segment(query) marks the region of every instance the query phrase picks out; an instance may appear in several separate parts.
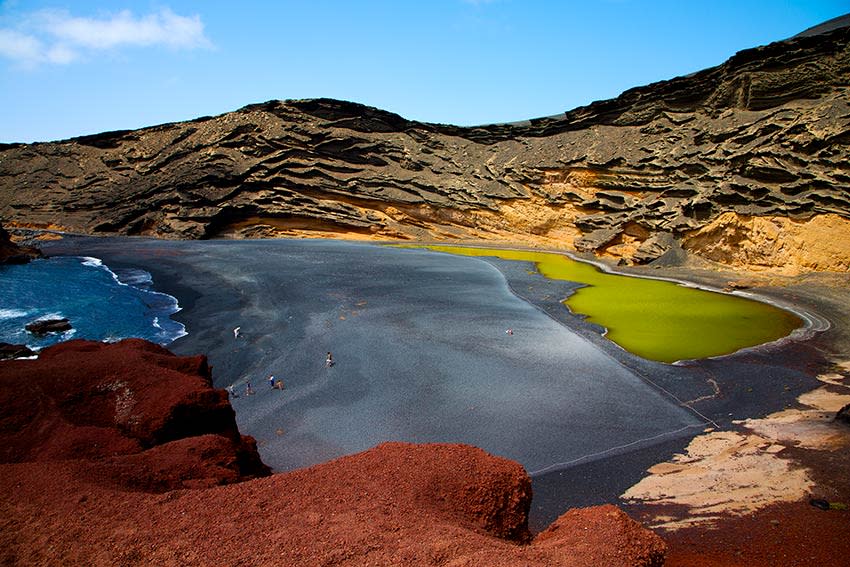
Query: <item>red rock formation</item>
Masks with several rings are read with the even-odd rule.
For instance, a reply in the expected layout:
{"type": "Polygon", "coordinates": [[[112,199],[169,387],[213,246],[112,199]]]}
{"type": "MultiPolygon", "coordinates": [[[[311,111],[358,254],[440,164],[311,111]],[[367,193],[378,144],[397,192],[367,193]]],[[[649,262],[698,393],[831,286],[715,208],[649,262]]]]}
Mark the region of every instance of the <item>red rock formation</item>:
{"type": "Polygon", "coordinates": [[[44,350],[37,360],[9,361],[0,366],[0,407],[5,408],[0,420],[0,463],[63,460],[96,460],[104,471],[111,471],[130,486],[164,490],[202,483],[219,484],[269,473],[260,460],[253,439],[239,434],[226,392],[213,389],[206,357],[178,357],[163,348],[143,340],[129,339],[115,344],[81,341],[70,341],[44,350]],[[141,467],[136,474],[121,474],[128,468],[141,467]]]}
{"type": "Polygon", "coordinates": [[[530,478],[519,464],[466,445],[385,443],[371,450],[311,468],[243,482],[234,482],[266,472],[250,439],[239,436],[226,395],[210,386],[210,371],[205,357],[176,357],[165,349],[137,339],[111,345],[77,340],[43,350],[37,361],[10,361],[0,365],[0,565],[486,565],[661,566],[666,544],[613,506],[570,511],[533,542],[527,530],[527,514],[531,498],[530,478]]]}

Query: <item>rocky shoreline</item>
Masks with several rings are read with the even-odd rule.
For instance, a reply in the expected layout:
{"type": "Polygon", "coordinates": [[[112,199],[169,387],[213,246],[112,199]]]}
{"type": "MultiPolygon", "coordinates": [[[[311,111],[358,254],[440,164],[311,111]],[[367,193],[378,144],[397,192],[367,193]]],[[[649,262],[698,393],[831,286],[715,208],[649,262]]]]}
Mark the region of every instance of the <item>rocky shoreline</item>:
{"type": "MultiPolygon", "coordinates": [[[[824,354],[823,362],[800,370],[821,379],[822,386],[817,398],[803,396],[796,401],[800,394],[813,389],[807,386],[787,399],[785,411],[762,414],[747,406],[748,393],[758,382],[723,381],[718,374],[716,399],[699,402],[698,406],[720,420],[726,409],[744,405],[744,413],[736,412],[734,418],[726,418],[723,429],[697,438],[696,443],[717,443],[719,438],[728,445],[720,453],[733,455],[727,460],[712,460],[701,454],[698,446],[673,448],[672,452],[682,454],[684,458],[658,452],[656,460],[644,464],[651,472],[619,503],[629,514],[655,529],[669,544],[667,565],[690,565],[696,563],[721,566],[734,565],[744,556],[753,565],[775,565],[781,558],[789,564],[807,564],[808,558],[815,557],[822,565],[840,564],[840,558],[847,554],[847,533],[846,512],[838,509],[825,511],[814,508],[808,502],[811,497],[839,504],[850,500],[850,488],[841,480],[849,465],[846,450],[849,435],[846,427],[833,422],[831,418],[838,409],[835,400],[844,400],[850,368],[839,363],[847,360],[850,329],[845,291],[849,284],[847,274],[812,274],[795,278],[748,274],[745,285],[785,302],[794,303],[808,310],[826,315],[832,324],[827,332],[820,333],[800,344],[803,350],[793,350],[786,359],[788,364],[812,363],[817,359],[815,352],[824,354]],[[818,545],[805,535],[812,526],[820,527],[830,534],[827,547],[818,545]],[[804,471],[802,475],[794,473],[802,482],[786,485],[772,480],[770,470],[776,470],[782,479],[787,481],[789,470],[804,471]],[[751,470],[750,476],[736,477],[728,473],[729,469],[743,469],[751,470]],[[705,497],[718,496],[727,505],[718,507],[705,497]],[[832,436],[833,445],[823,446],[818,439],[832,436]],[[669,484],[677,475],[683,476],[683,484],[669,484]],[[736,493],[736,484],[746,488],[746,493],[736,493]],[[734,455],[760,460],[738,460],[734,455]],[[702,502],[692,500],[694,495],[703,498],[702,502]]],[[[743,286],[741,272],[725,272],[716,265],[691,263],[680,267],[632,268],[650,274],[701,282],[714,287],[722,287],[731,281],[743,286]]],[[[452,543],[444,543],[443,558],[447,552],[462,565],[467,553],[484,553],[490,564],[511,564],[510,561],[524,561],[534,564],[528,556],[542,557],[535,550],[536,543],[521,545],[522,554],[518,556],[508,555],[505,563],[500,563],[480,547],[487,549],[490,544],[477,540],[475,552],[452,539],[452,543]]],[[[351,564],[363,564],[361,553],[398,560],[399,555],[379,555],[384,553],[399,554],[394,542],[380,552],[375,547],[361,548],[352,544],[351,526],[339,529],[345,532],[340,543],[324,542],[330,546],[338,545],[352,555],[346,560],[351,564]]],[[[582,522],[590,522],[600,530],[600,518],[621,518],[611,508],[594,508],[588,511],[576,511],[569,513],[570,520],[561,519],[554,523],[561,537],[567,537],[562,527],[580,517],[582,522]]],[[[631,557],[624,564],[656,564],[658,545],[635,535],[642,533],[616,519],[616,534],[635,533],[625,538],[631,541],[642,541],[637,546],[645,550],[653,550],[652,559],[631,557]]],[[[581,475],[591,475],[600,480],[604,479],[617,459],[613,460],[571,470],[567,478],[577,487],[582,485],[581,475]]],[[[352,457],[358,459],[388,461],[397,475],[403,468],[382,452],[389,451],[396,455],[410,451],[420,451],[415,445],[405,448],[394,447],[378,447],[370,456],[352,457]]],[[[301,548],[300,555],[288,558],[295,564],[313,564],[307,557],[324,557],[331,549],[301,548]]],[[[358,500],[378,489],[371,486],[364,487],[348,481],[336,480],[355,491],[358,500]]],[[[328,464],[329,470],[337,468],[331,475],[340,479],[351,460],[341,459],[328,464]]],[[[425,557],[420,563],[429,565],[428,552],[409,543],[405,553],[415,553],[407,557],[425,557]]],[[[74,464],[64,473],[59,473],[61,466],[51,461],[50,474],[69,482],[62,475],[73,474],[79,464],[74,464]]],[[[131,480],[134,468],[121,465],[118,478],[137,485],[139,480],[131,480]]],[[[328,491],[327,486],[303,476],[305,485],[316,484],[310,490],[328,491]]],[[[152,485],[164,486],[148,473],[143,484],[147,491],[152,485]]],[[[161,469],[157,460],[135,457],[146,466],[161,469]]],[[[269,552],[263,544],[250,540],[260,557],[269,552]]],[[[324,526],[326,520],[318,521],[312,516],[297,518],[317,526],[324,526]]],[[[568,565],[582,565],[581,560],[570,554],[571,559],[557,559],[568,565]]],[[[409,518],[396,518],[394,525],[417,525],[409,518]]],[[[220,480],[210,481],[208,477],[200,480],[200,487],[218,484],[220,480]]],[[[284,520],[275,515],[268,521],[286,527],[284,520]]],[[[104,477],[111,477],[110,490],[114,488],[115,474],[98,473],[104,477]]],[[[80,553],[67,542],[64,553],[80,553]]],[[[101,536],[117,542],[105,527],[101,536]]],[[[112,553],[121,553],[123,543],[112,547],[112,553]]],[[[547,541],[550,536],[537,536],[536,542],[547,541]]],[[[545,533],[553,529],[543,525],[537,528],[545,533]]],[[[529,503],[523,499],[520,507],[527,511],[529,503]]],[[[111,520],[120,524],[126,520],[111,516],[111,520]]],[[[151,547],[145,553],[163,554],[151,547]]],[[[198,487],[190,478],[184,485],[198,487]]],[[[528,518],[526,514],[520,523],[527,526],[528,518]]],[[[15,388],[7,385],[3,390],[11,392],[15,388]]],[[[233,536],[222,532],[221,537],[227,539],[233,536]]],[[[359,521],[366,517],[365,512],[357,517],[359,521]]],[[[296,471],[300,475],[308,475],[308,471],[296,471]]],[[[338,550],[333,552],[342,556],[346,553],[338,550]]],[[[519,540],[527,540],[529,536],[524,534],[519,540]]],[[[289,488],[295,493],[303,488],[289,488]]],[[[11,477],[20,480],[16,471],[11,477]]],[[[484,515],[491,516],[497,513],[491,511],[484,515]]],[[[189,448],[189,455],[198,449],[189,448]]],[[[571,539],[571,546],[580,544],[571,539]]],[[[322,503],[319,508],[326,509],[326,503],[322,503]]],[[[431,449],[421,449],[425,455],[431,449]]],[[[325,518],[325,512],[315,512],[325,518]]],[[[27,463],[26,467],[41,466],[27,463]]],[[[468,450],[458,448],[460,454],[468,450]]],[[[378,537],[370,531],[370,538],[378,537]]],[[[486,469],[489,462],[480,465],[486,469]]],[[[481,476],[480,470],[472,476],[481,476]]],[[[607,537],[620,537],[609,533],[607,537]]],[[[14,496],[7,504],[16,501],[14,496]]],[[[416,467],[426,466],[420,463],[416,467]]]]}
{"type": "MultiPolygon", "coordinates": [[[[850,366],[839,365],[850,344],[849,314],[845,301],[848,278],[846,274],[811,274],[801,277],[781,277],[755,273],[744,276],[739,272],[724,272],[722,267],[701,262],[691,262],[686,265],[627,269],[654,275],[696,281],[714,287],[722,287],[731,282],[739,286],[746,285],[758,291],[827,315],[832,324],[828,331],[810,338],[804,343],[807,348],[824,353],[833,363],[832,372],[827,372],[823,363],[808,370],[823,378],[822,398],[803,397],[787,409],[792,413],[771,414],[740,422],[730,422],[724,429],[695,439],[697,443],[716,443],[718,437],[732,442],[721,453],[733,453],[751,457],[757,455],[770,461],[713,460],[699,454],[698,444],[688,448],[676,446],[671,453],[656,452],[655,459],[646,463],[651,473],[626,494],[620,504],[629,514],[662,535],[668,546],[666,565],[691,565],[695,563],[719,566],[737,565],[743,556],[751,565],[773,565],[787,559],[805,564],[811,557],[823,564],[834,564],[835,559],[847,553],[847,534],[846,511],[839,509],[824,511],[813,507],[807,502],[812,498],[840,504],[850,500],[850,487],[844,482],[842,473],[850,464],[847,428],[830,420],[837,410],[836,401],[843,401],[850,379],[850,366]],[[804,470],[802,488],[784,488],[767,473],[776,466],[776,461],[783,463],[778,470],[781,477],[788,478],[787,470],[804,470]],[[728,505],[718,508],[709,506],[708,513],[700,511],[701,502],[688,499],[706,497],[711,495],[719,496],[728,505]],[[829,534],[828,546],[818,545],[805,535],[812,526],[818,526],[829,534]],[[728,473],[729,467],[750,469],[756,474],[738,479],[728,473]],[[681,474],[689,489],[675,488],[668,483],[681,474]],[[735,494],[735,481],[748,489],[747,495],[735,494]],[[816,441],[824,437],[832,437],[832,444],[825,446],[816,441]],[[736,510],[734,505],[753,501],[754,506],[736,510]],[[757,486],[765,487],[758,500],[752,491],[757,486]],[[694,471],[701,473],[707,484],[699,485],[700,474],[694,475],[694,471]],[[659,461],[669,460],[669,466],[659,461]]],[[[326,538],[321,547],[300,544],[292,557],[292,564],[315,564],[316,558],[335,556],[339,560],[354,565],[367,564],[372,558],[381,557],[390,561],[411,560],[421,565],[441,562],[430,557],[453,557],[462,564],[471,557],[487,557],[488,565],[513,564],[518,561],[533,565],[538,560],[568,565],[600,564],[649,565],[659,564],[663,544],[638,528],[613,508],[607,507],[571,511],[549,526],[541,525],[534,531],[542,531],[532,540],[528,530],[529,490],[511,488],[505,493],[491,487],[471,489],[489,467],[500,468],[502,460],[486,456],[483,461],[476,457],[478,464],[471,478],[462,477],[454,478],[447,469],[460,466],[445,455],[434,457],[443,449],[465,461],[471,448],[432,449],[428,446],[389,445],[364,454],[328,463],[326,471],[328,476],[336,478],[332,485],[319,483],[313,476],[314,469],[276,475],[272,478],[304,475],[304,482],[320,493],[338,491],[338,483],[350,487],[355,504],[340,499],[340,506],[348,510],[346,524],[334,523],[334,531],[341,539],[334,543],[326,538]],[[361,531],[370,514],[378,513],[370,503],[368,512],[350,512],[364,505],[364,496],[378,494],[378,489],[368,479],[352,480],[349,466],[360,458],[372,470],[378,461],[392,468],[393,475],[400,475],[411,462],[410,451],[423,458],[412,467],[418,470],[434,466],[434,458],[444,470],[442,482],[469,482],[462,492],[477,491],[489,494],[484,500],[511,501],[525,512],[513,512],[512,528],[496,528],[497,533],[482,538],[478,535],[471,544],[464,529],[450,528],[451,538],[442,532],[434,541],[442,541],[439,554],[429,545],[407,543],[402,552],[397,536],[392,542],[376,543],[361,548],[357,541],[363,541],[366,532],[378,542],[389,535],[380,536],[373,530],[361,531]],[[580,544],[570,532],[577,526],[594,528],[594,537],[603,534],[605,539],[616,542],[617,551],[611,551],[602,540],[596,539],[589,543],[582,539],[580,544]],[[500,541],[499,533],[512,532],[511,539],[527,543],[509,544],[510,553],[492,541],[500,541]],[[585,559],[573,549],[578,544],[590,554],[585,559]],[[637,552],[617,557],[624,546],[637,552]],[[501,550],[497,554],[487,550],[492,544],[501,550]]],[[[95,463],[81,461],[77,452],[81,441],[88,447],[93,439],[90,426],[100,428],[98,424],[86,423],[83,434],[62,432],[61,423],[74,422],[78,419],[67,415],[60,421],[48,418],[57,432],[57,439],[70,438],[71,444],[64,449],[61,441],[50,439],[41,442],[50,449],[32,448],[33,440],[21,435],[20,424],[13,424],[14,438],[31,448],[16,450],[15,441],[8,444],[6,463],[2,467],[8,470],[9,485],[5,502],[6,508],[18,506],[22,477],[35,478],[43,475],[71,488],[68,497],[74,502],[59,507],[73,511],[80,501],[90,503],[97,514],[105,514],[100,525],[112,523],[124,526],[129,517],[107,512],[98,506],[106,506],[105,501],[126,501],[128,509],[142,509],[150,504],[143,495],[152,491],[170,494],[175,488],[190,489],[196,502],[190,514],[198,514],[197,521],[214,522],[206,510],[209,505],[215,506],[220,494],[213,487],[224,482],[237,482],[248,487],[255,481],[239,482],[244,476],[222,473],[222,462],[233,462],[233,456],[223,459],[219,442],[185,440],[171,443],[167,449],[153,447],[139,454],[103,460],[104,455],[127,442],[122,441],[116,445],[103,444],[103,455],[93,455],[95,463]],[[85,476],[96,481],[82,485],[69,478],[68,474],[85,476]],[[180,463],[193,455],[201,459],[193,464],[180,463]]],[[[170,539],[159,528],[150,532],[135,530],[133,538],[116,538],[105,525],[99,535],[92,534],[91,548],[106,544],[111,551],[99,559],[93,555],[77,556],[82,551],[69,540],[52,548],[62,550],[62,555],[51,555],[34,542],[56,528],[55,524],[12,516],[36,536],[36,540],[28,540],[32,546],[9,542],[10,553],[20,564],[39,563],[48,558],[73,561],[74,556],[81,561],[106,564],[114,562],[115,558],[138,557],[140,561],[178,557],[164,554],[164,548],[157,545],[142,550],[135,541],[139,538],[170,539]]],[[[263,534],[262,523],[269,522],[289,532],[294,529],[287,519],[279,515],[264,515],[269,508],[282,505],[277,496],[280,487],[276,485],[275,496],[260,497],[270,505],[260,507],[263,512],[258,518],[246,519],[246,526],[256,526],[255,531],[263,534]]],[[[13,366],[0,366],[0,375],[12,376],[2,382],[4,395],[10,400],[4,407],[14,408],[29,397],[22,397],[17,385],[24,375],[13,366]]],[[[328,525],[328,500],[314,494],[308,498],[319,503],[316,511],[304,510],[304,515],[294,516],[292,521],[305,522],[315,528],[328,525]]],[[[83,353],[86,361],[96,361],[90,353],[105,348],[118,348],[89,343],[81,348],[76,341],[56,348],[57,360],[63,349],[83,353]]],[[[394,517],[392,534],[412,533],[422,529],[421,521],[404,516],[394,517]]],[[[581,474],[591,474],[601,481],[615,461],[594,466],[572,470],[577,487],[582,484],[581,474]]],[[[421,515],[423,506],[427,509],[436,504],[420,500],[400,504],[395,495],[390,501],[388,495],[382,502],[392,502],[390,512],[400,507],[421,515]]],[[[196,357],[192,359],[177,359],[185,362],[167,362],[166,367],[174,366],[209,376],[209,370],[204,368],[203,358],[196,357]]],[[[728,391],[721,381],[716,411],[720,411],[743,394],[741,389],[728,391]]],[[[259,563],[271,561],[267,546],[254,537],[248,548],[259,563]]],[[[482,526],[485,531],[502,521],[503,508],[500,503],[496,508],[477,512],[479,518],[488,517],[491,527],[482,526]]],[[[177,554],[189,563],[202,564],[208,556],[190,554],[182,544],[177,544],[177,554]]],[[[52,374],[65,375],[67,367],[76,367],[78,362],[69,363],[66,359],[54,372],[34,371],[36,375],[52,374]]],[[[142,347],[132,343],[130,350],[140,348],[148,359],[154,352],[158,358],[166,354],[157,347],[142,347]]],[[[427,492],[437,491],[436,506],[445,505],[446,497],[431,483],[427,492]]],[[[453,499],[450,508],[481,504],[481,498],[476,496],[467,505],[453,499]]],[[[240,537],[222,530],[219,537],[232,542],[231,548],[240,537]]],[[[50,481],[42,480],[36,483],[39,492],[50,493],[50,481]]],[[[66,379],[47,386],[49,392],[61,392],[66,379]]],[[[27,515],[36,518],[42,516],[35,510],[48,504],[42,499],[27,515]]],[[[119,406],[123,403],[118,396],[110,402],[117,420],[119,406]]],[[[223,514],[235,514],[237,509],[231,500],[228,509],[218,509],[223,514]]],[[[289,481],[277,480],[289,487],[287,491],[297,494],[305,488],[291,488],[289,481]]],[[[528,476],[520,469],[517,478],[525,478],[517,486],[527,486],[528,476]]],[[[51,521],[75,522],[71,516],[60,518],[53,516],[51,521]]],[[[4,365],[41,363],[40,361],[4,362],[4,365]]],[[[469,518],[460,513],[460,524],[469,526],[469,518]]],[[[394,485],[388,480],[382,483],[384,491],[394,485]]],[[[801,356],[797,353],[798,360],[815,360],[809,355],[801,356]]],[[[51,361],[51,349],[46,349],[45,361],[51,361]]],[[[77,396],[75,408],[86,404],[77,396]]],[[[406,480],[402,482],[423,483],[423,479],[406,480]]],[[[20,536],[20,531],[11,531],[12,539],[20,536]]],[[[94,391],[98,397],[105,389],[98,387],[94,391]]],[[[380,509],[381,517],[386,519],[387,510],[380,509]]],[[[98,372],[89,370],[89,376],[97,376],[98,372]]],[[[428,525],[433,526],[433,518],[429,515],[428,525]]],[[[317,537],[304,533],[303,538],[317,537]]],[[[27,412],[10,411],[11,415],[27,412]]],[[[252,496],[260,493],[251,489],[252,496]]]]}

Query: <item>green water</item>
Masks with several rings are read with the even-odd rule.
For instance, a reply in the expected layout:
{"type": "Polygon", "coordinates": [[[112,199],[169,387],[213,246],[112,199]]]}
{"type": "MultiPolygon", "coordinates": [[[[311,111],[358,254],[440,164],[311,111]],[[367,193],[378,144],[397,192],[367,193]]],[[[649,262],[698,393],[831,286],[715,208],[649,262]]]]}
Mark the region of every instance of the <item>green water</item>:
{"type": "Polygon", "coordinates": [[[427,246],[432,250],[467,256],[485,256],[535,263],[539,273],[549,278],[586,284],[564,302],[573,312],[585,315],[587,320],[608,329],[606,337],[627,350],[644,358],[669,363],[679,360],[696,359],[728,354],[743,348],[765,343],[784,337],[804,323],[796,315],[768,304],[735,296],[687,287],[672,282],[604,273],[592,264],[575,261],[563,255],[554,253],[445,246],[427,246]]]}

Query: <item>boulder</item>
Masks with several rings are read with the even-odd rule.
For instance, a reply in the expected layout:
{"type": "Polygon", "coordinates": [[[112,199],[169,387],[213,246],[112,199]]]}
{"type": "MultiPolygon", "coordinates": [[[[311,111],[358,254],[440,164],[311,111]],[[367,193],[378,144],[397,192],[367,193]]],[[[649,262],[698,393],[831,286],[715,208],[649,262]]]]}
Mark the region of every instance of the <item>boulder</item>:
{"type": "Polygon", "coordinates": [[[18,358],[23,358],[35,356],[36,353],[34,352],[25,345],[9,344],[11,343],[0,342],[0,360],[4,360],[18,358]]]}
{"type": "Polygon", "coordinates": [[[26,325],[25,329],[33,335],[42,336],[51,333],[61,333],[72,329],[72,326],[70,322],[67,318],[58,318],[56,319],[45,319],[34,321],[26,325]]]}

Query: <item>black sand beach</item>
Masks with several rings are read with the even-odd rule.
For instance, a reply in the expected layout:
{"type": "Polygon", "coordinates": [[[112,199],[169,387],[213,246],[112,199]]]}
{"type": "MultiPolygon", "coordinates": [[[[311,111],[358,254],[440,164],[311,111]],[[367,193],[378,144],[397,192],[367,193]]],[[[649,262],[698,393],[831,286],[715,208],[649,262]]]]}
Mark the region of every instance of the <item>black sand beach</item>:
{"type": "Polygon", "coordinates": [[[177,297],[183,310],[173,317],[184,323],[189,334],[168,346],[178,354],[208,354],[217,387],[233,386],[241,396],[232,400],[241,432],[257,438],[264,461],[277,470],[291,470],[366,449],[386,440],[469,443],[522,463],[534,479],[533,525],[540,528],[571,506],[613,502],[653,464],[666,459],[707,427],[729,427],[733,420],[760,416],[794,403],[797,395],[816,386],[814,375],[825,362],[811,342],[790,342],[716,359],[669,365],[647,361],[623,351],[560,304],[573,286],[547,280],[523,264],[336,241],[165,241],[71,237],[45,245],[46,253],[96,256],[112,267],[135,266],[153,273],[154,288],[177,297]],[[271,374],[285,382],[284,391],[272,390],[265,378],[271,374]],[[326,369],[324,359],[331,350],[337,364],[326,369]],[[256,394],[244,395],[249,380],[256,394]]]}

